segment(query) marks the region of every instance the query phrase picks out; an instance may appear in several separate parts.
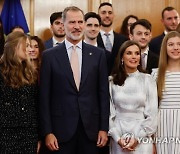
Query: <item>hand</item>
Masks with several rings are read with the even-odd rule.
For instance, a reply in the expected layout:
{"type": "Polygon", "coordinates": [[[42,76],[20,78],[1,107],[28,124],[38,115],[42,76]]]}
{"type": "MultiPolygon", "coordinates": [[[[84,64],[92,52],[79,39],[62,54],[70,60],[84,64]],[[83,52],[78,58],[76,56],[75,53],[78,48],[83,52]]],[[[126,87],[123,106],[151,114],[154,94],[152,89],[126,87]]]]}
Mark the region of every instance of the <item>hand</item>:
{"type": "Polygon", "coordinates": [[[136,147],[138,144],[137,138],[136,140],[133,136],[132,139],[131,137],[129,143],[125,146],[122,148],[129,150],[130,151],[134,151],[136,147]]]}
{"type": "Polygon", "coordinates": [[[99,131],[98,135],[97,146],[100,147],[104,147],[106,144],[108,140],[107,133],[106,131],[99,131]]]}
{"type": "Polygon", "coordinates": [[[129,143],[130,139],[129,137],[129,139],[121,137],[118,142],[118,144],[119,144],[121,148],[123,148],[129,143]]]}
{"type": "Polygon", "coordinates": [[[41,141],[38,141],[37,148],[37,154],[39,153],[41,145],[41,141]]]}
{"type": "Polygon", "coordinates": [[[55,135],[51,133],[51,134],[46,135],[45,139],[45,143],[48,148],[52,151],[59,150],[59,148],[57,140],[55,136],[53,136],[55,135]]]}

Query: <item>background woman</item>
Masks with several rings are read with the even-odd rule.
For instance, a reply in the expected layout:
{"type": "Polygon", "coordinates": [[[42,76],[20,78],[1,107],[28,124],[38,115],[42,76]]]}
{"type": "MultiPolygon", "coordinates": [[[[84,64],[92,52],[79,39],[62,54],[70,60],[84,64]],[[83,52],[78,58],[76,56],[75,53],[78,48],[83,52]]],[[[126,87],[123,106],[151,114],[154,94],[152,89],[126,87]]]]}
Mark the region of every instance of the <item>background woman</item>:
{"type": "Polygon", "coordinates": [[[179,154],[180,152],[180,146],[179,142],[176,142],[176,139],[179,139],[180,135],[180,119],[179,121],[180,113],[180,33],[173,31],[171,32],[170,32],[165,36],[161,47],[159,65],[159,69],[155,69],[152,73],[152,74],[156,79],[157,77],[158,92],[159,100],[159,117],[157,136],[158,141],[157,144],[157,153],[160,154],[179,154]]]}
{"type": "Polygon", "coordinates": [[[39,72],[41,61],[41,59],[42,53],[45,49],[44,45],[41,39],[37,36],[32,36],[30,37],[31,41],[30,40],[31,44],[31,47],[32,49],[29,53],[30,58],[33,65],[36,70],[38,70],[38,72],[39,72]]]}
{"type": "Polygon", "coordinates": [[[150,75],[141,72],[142,68],[140,62],[141,50],[138,44],[133,41],[126,41],[121,47],[116,60],[115,66],[113,70],[112,77],[110,81],[111,107],[110,123],[109,134],[111,136],[110,151],[111,154],[152,154],[153,147],[152,142],[143,144],[144,137],[150,141],[151,137],[156,131],[157,121],[156,114],[157,116],[157,88],[155,82],[150,75]]]}
{"type": "Polygon", "coordinates": [[[128,38],[129,38],[130,28],[131,25],[138,20],[138,17],[133,15],[127,15],[129,16],[125,17],[122,23],[120,30],[120,34],[121,34],[125,36],[128,38]]]}
{"type": "Polygon", "coordinates": [[[37,75],[35,71],[30,64],[28,53],[31,50],[29,38],[24,33],[18,32],[13,32],[7,36],[7,39],[5,43],[4,52],[0,61],[0,153],[15,154],[33,154],[37,153],[38,145],[38,138],[37,105],[37,75]]]}

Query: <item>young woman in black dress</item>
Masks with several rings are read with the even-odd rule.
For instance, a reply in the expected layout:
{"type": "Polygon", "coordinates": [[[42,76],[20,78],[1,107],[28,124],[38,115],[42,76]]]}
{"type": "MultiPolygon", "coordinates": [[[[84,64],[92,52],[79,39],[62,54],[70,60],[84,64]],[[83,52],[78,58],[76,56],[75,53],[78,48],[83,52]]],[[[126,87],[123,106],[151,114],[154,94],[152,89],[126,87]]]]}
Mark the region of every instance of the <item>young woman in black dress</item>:
{"type": "Polygon", "coordinates": [[[30,63],[28,51],[32,50],[30,46],[30,41],[27,35],[23,33],[19,32],[13,32],[7,36],[4,48],[4,52],[0,60],[0,153],[5,154],[33,154],[37,153],[39,148],[38,135],[38,127],[37,104],[37,90],[37,74],[30,63]]]}

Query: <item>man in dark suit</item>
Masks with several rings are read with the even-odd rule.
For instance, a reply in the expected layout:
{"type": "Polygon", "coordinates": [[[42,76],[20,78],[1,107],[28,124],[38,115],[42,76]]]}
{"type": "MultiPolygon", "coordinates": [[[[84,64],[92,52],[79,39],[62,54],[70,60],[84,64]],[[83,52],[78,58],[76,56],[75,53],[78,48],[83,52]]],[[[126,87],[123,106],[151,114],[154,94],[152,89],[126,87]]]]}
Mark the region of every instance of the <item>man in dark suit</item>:
{"type": "Polygon", "coordinates": [[[148,45],[151,39],[152,34],[151,31],[151,24],[148,20],[144,19],[140,19],[131,25],[130,30],[130,34],[129,36],[130,40],[134,40],[135,41],[140,45],[141,49],[141,62],[143,69],[147,71],[149,73],[151,73],[153,68],[157,68],[158,66],[158,57],[151,51],[149,49],[148,45]]]}
{"type": "MultiPolygon", "coordinates": [[[[102,47],[102,45],[100,46],[101,45],[97,43],[97,36],[99,35],[101,23],[101,19],[99,15],[94,12],[89,12],[85,14],[85,22],[84,37],[84,42],[88,44],[90,44],[94,46],[102,48],[105,48],[104,46],[102,47]]],[[[107,63],[108,65],[109,59],[111,56],[111,52],[105,50],[107,63]]]]}
{"type": "Polygon", "coordinates": [[[108,78],[106,66],[106,59],[104,50],[87,44],[81,40],[83,35],[84,27],[84,16],[82,10],[73,6],[71,7],[67,7],[63,12],[63,22],[65,27],[66,37],[65,41],[58,46],[47,50],[43,53],[40,78],[40,114],[41,134],[45,137],[45,141],[48,148],[58,154],[98,154],[98,147],[104,147],[108,139],[107,134],[109,122],[109,97],[108,78]]]}
{"type": "Polygon", "coordinates": [[[112,9],[112,4],[111,4],[107,2],[103,2],[105,3],[101,3],[98,10],[98,14],[100,15],[101,19],[101,29],[99,34],[97,38],[97,42],[98,46],[107,49],[105,50],[111,54],[105,54],[107,55],[108,69],[108,74],[110,74],[112,70],[115,60],[116,57],[120,47],[122,43],[123,43],[128,39],[122,35],[118,34],[113,31],[112,27],[114,16],[113,7],[112,9]],[[108,38],[110,40],[111,46],[112,47],[108,47],[107,42],[108,38]]]}
{"type": "Polygon", "coordinates": [[[50,24],[51,24],[50,28],[52,32],[52,34],[53,36],[48,40],[44,42],[44,44],[46,49],[51,48],[58,45],[58,44],[63,42],[65,37],[64,26],[62,22],[62,12],[53,12],[55,13],[51,14],[50,19],[50,24]]]}
{"type": "Polygon", "coordinates": [[[151,50],[156,54],[159,56],[160,54],[160,50],[162,41],[165,35],[170,31],[176,30],[177,27],[180,22],[179,14],[178,13],[175,8],[171,7],[167,6],[169,7],[164,8],[162,12],[162,18],[161,20],[164,26],[164,28],[165,28],[163,33],[152,39],[149,45],[150,50],[151,50]]]}

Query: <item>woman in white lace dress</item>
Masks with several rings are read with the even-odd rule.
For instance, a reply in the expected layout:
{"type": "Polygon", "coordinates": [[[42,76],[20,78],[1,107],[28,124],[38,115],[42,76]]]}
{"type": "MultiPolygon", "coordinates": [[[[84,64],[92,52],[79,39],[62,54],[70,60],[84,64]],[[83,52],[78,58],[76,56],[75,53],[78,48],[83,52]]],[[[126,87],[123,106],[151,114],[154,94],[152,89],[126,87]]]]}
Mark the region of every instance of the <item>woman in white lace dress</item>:
{"type": "Polygon", "coordinates": [[[110,118],[110,126],[109,130],[110,140],[110,154],[152,154],[153,148],[152,143],[151,136],[155,133],[157,125],[157,112],[158,104],[157,93],[157,89],[155,81],[149,74],[142,73],[140,58],[141,56],[141,50],[138,44],[133,41],[127,41],[121,46],[116,62],[115,67],[110,78],[110,90],[111,98],[110,111],[111,109],[110,118]]]}
{"type": "Polygon", "coordinates": [[[157,153],[160,154],[180,154],[180,33],[173,31],[167,34],[164,38],[161,49],[160,54],[159,69],[157,69],[153,70],[152,75],[157,79],[158,91],[159,101],[160,99],[159,106],[159,110],[157,138],[157,153]]]}

